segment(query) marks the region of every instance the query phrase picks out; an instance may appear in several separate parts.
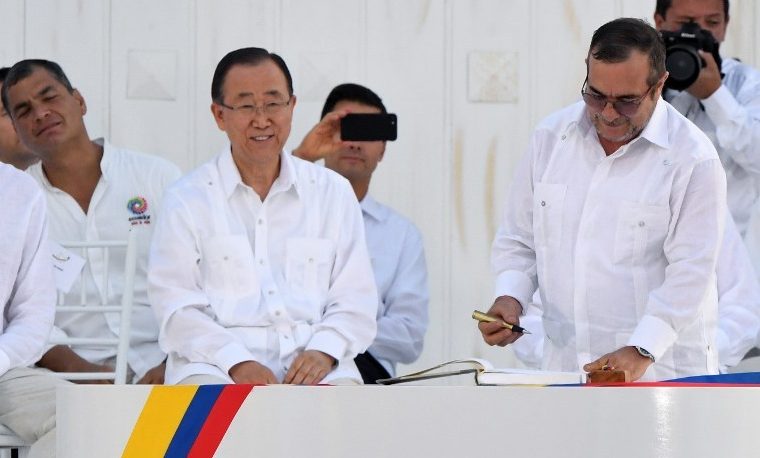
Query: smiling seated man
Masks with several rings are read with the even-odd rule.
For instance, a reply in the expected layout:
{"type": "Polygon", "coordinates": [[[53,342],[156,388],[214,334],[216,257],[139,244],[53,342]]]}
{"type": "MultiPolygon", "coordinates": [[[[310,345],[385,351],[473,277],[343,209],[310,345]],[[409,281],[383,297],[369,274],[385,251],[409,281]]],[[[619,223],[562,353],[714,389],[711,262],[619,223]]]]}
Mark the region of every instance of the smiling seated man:
{"type": "Polygon", "coordinates": [[[261,48],[242,48],[229,53],[218,63],[211,85],[211,111],[218,127],[226,133],[230,143],[214,158],[180,180],[168,190],[152,246],[150,265],[150,296],[161,326],[160,344],[168,354],[167,384],[239,383],[270,384],[362,383],[353,358],[368,348],[376,333],[377,293],[366,248],[361,210],[348,182],[337,174],[293,156],[283,148],[289,135],[296,98],[290,73],[282,58],[261,48]]]}

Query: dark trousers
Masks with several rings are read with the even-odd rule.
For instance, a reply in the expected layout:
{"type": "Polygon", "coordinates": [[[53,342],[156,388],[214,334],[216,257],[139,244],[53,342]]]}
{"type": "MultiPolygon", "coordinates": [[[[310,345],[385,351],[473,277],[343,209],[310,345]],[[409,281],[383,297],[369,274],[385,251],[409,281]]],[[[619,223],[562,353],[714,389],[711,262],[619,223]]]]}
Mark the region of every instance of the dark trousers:
{"type": "Polygon", "coordinates": [[[369,352],[359,354],[355,359],[355,362],[365,384],[376,384],[376,380],[381,379],[390,378],[391,376],[388,372],[369,352]]]}

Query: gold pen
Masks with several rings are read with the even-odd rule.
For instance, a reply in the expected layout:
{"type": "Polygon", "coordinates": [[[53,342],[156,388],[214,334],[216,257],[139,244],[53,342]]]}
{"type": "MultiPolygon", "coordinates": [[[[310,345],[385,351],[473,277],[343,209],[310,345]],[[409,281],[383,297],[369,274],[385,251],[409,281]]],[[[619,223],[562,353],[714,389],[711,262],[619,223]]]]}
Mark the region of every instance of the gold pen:
{"type": "Polygon", "coordinates": [[[476,310],[472,314],[472,318],[481,322],[498,322],[503,327],[509,329],[514,332],[517,332],[525,334],[531,334],[531,332],[523,328],[518,325],[508,323],[504,321],[476,310]]]}

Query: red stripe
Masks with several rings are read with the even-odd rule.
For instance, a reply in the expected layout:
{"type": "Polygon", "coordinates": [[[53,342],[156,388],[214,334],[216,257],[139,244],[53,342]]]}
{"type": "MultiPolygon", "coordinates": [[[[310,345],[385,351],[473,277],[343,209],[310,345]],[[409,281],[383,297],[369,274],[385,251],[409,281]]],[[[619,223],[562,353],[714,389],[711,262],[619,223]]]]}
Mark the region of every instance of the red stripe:
{"type": "Polygon", "coordinates": [[[202,427],[193,445],[188,454],[188,458],[209,458],[213,456],[225,434],[241,405],[253,388],[253,385],[242,385],[232,384],[225,387],[218,398],[202,427]]]}

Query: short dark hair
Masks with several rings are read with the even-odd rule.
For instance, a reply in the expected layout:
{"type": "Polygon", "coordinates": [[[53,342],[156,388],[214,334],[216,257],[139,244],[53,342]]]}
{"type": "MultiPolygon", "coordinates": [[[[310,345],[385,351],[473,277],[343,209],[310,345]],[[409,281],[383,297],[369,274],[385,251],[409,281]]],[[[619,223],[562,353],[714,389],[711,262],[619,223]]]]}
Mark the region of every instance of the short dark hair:
{"type": "Polygon", "coordinates": [[[332,111],[339,102],[344,101],[350,101],[377,108],[383,113],[387,113],[386,108],[381,99],[375,92],[364,86],[353,83],[345,83],[337,86],[330,92],[326,100],[321,114],[321,118],[332,111]]]}
{"type": "Polygon", "coordinates": [[[250,47],[235,50],[228,53],[219,61],[213,76],[211,88],[211,97],[213,102],[222,103],[224,95],[222,89],[226,77],[230,69],[236,65],[246,65],[255,66],[267,60],[274,62],[285,76],[287,83],[289,95],[293,96],[293,84],[291,75],[287,66],[281,57],[262,48],[250,47]]]}
{"type": "Polygon", "coordinates": [[[10,69],[9,67],[3,67],[1,68],[0,69],[0,84],[2,84],[4,80],[10,69]]]}
{"type": "MultiPolygon", "coordinates": [[[[672,6],[673,0],[657,0],[655,8],[655,13],[665,18],[667,12],[672,6]]],[[[724,12],[725,18],[728,19],[729,15],[729,0],[723,0],[724,12]]]]}
{"type": "Polygon", "coordinates": [[[647,79],[647,84],[654,85],[665,72],[665,46],[659,33],[650,25],[641,19],[629,18],[619,18],[605,24],[594,32],[589,49],[589,57],[608,63],[618,63],[627,60],[630,56],[632,50],[636,50],[648,55],[650,63],[650,74],[647,79]]]}
{"type": "Polygon", "coordinates": [[[74,89],[62,68],[55,62],[42,59],[27,59],[18,62],[11,67],[3,79],[2,94],[1,92],[2,103],[7,113],[11,113],[8,100],[8,92],[10,88],[31,75],[36,69],[40,68],[46,71],[56,80],[65,87],[68,92],[72,93],[74,89]]]}

